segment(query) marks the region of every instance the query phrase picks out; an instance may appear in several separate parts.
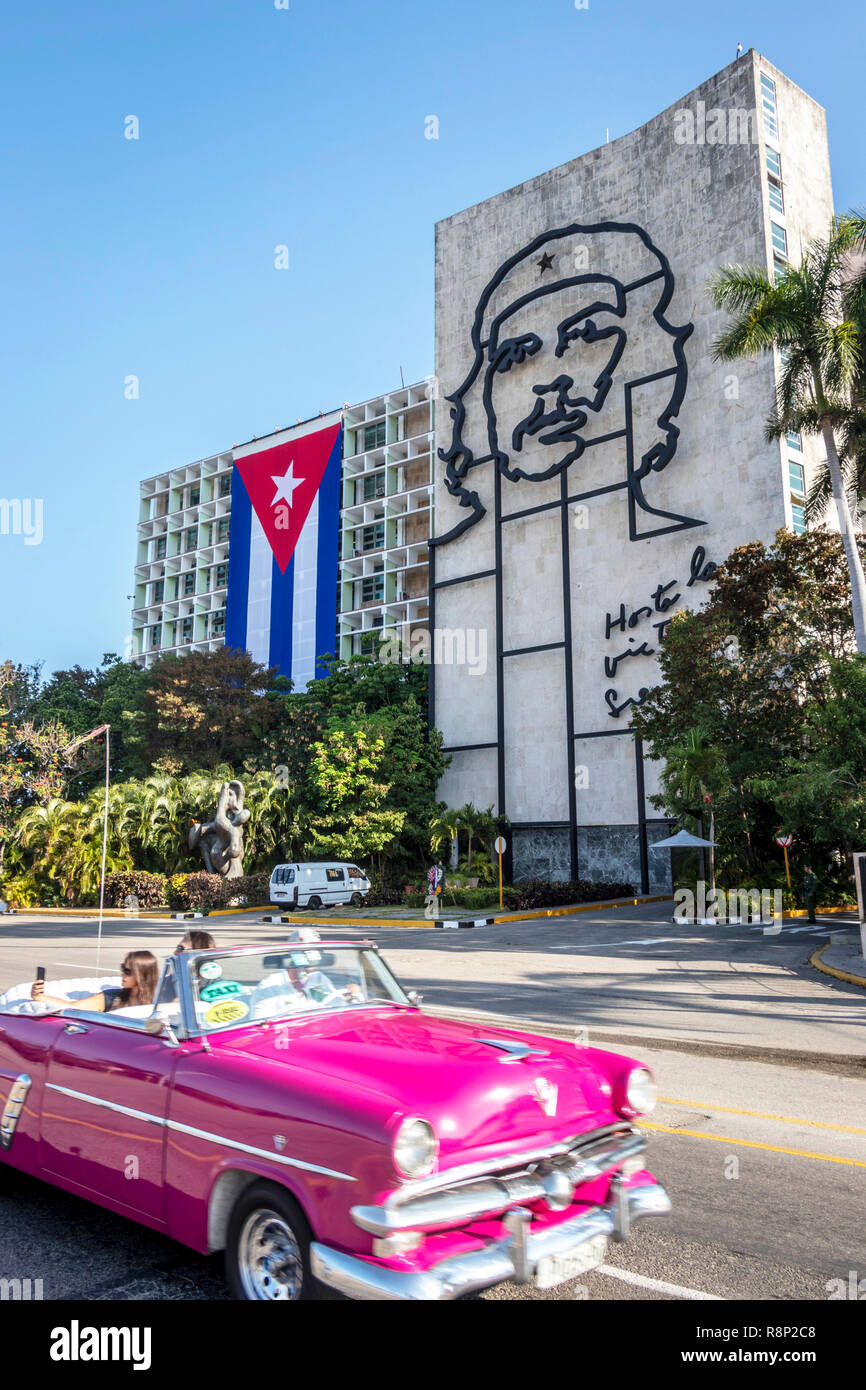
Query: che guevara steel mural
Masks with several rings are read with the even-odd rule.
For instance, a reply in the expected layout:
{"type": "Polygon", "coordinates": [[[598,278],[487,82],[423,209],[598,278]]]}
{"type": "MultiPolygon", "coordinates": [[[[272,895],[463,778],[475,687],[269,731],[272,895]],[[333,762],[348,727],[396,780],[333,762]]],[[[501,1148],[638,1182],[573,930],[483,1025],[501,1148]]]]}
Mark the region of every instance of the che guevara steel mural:
{"type": "Polygon", "coordinates": [[[475,484],[474,469],[491,464],[505,479],[540,482],[591,459],[591,447],[618,437],[622,439],[623,478],[603,487],[592,487],[591,469],[575,470],[576,489],[566,500],[623,489],[628,497],[628,540],[636,540],[705,524],[700,520],[654,506],[646,494],[648,481],[674,461],[680,435],[676,422],[689,378],[684,346],[695,325],[674,326],[665,316],[676,285],[668,261],[644,230],[633,223],[605,222],[586,225],[575,223],[539,235],[500,266],[479,297],[471,330],[471,366],[460,386],[447,397],[452,425],[450,444],[437,452],[445,466],[444,485],[468,514],[432,542],[440,546],[465,533],[485,515],[490,501],[475,484]],[[624,393],[624,424],[617,430],[589,438],[584,432],[610,405],[614,376],[632,334],[651,334],[656,345],[653,369],[621,382],[624,393]],[[591,247],[609,237],[616,261],[616,241],[623,247],[623,261],[640,262],[643,273],[630,281],[569,265],[569,243],[591,247]],[[632,392],[657,381],[670,384],[650,445],[639,453],[632,427],[632,392]],[[526,387],[518,405],[503,406],[502,382],[527,364],[520,376],[526,387]],[[604,344],[607,360],[591,380],[581,359],[588,345],[604,344]],[[635,291],[652,285],[652,307],[635,306],[635,291]],[[486,436],[487,451],[477,453],[468,442],[469,427],[476,438],[486,436]],[[533,441],[539,445],[529,461],[526,448],[533,441]],[[539,308],[543,308],[543,331],[539,331],[539,308]]]}

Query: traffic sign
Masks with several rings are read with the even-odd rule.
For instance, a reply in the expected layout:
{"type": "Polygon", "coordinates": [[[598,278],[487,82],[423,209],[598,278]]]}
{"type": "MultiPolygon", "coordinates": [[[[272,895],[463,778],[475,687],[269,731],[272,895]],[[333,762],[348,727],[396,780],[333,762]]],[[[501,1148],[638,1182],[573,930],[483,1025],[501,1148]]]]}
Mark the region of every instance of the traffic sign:
{"type": "Polygon", "coordinates": [[[784,835],[778,835],[775,837],[777,845],[783,848],[787,848],[791,846],[793,841],[793,837],[791,833],[784,835]]]}
{"type": "Polygon", "coordinates": [[[506,852],[507,845],[503,836],[497,836],[494,845],[496,852],[500,855],[506,852]]]}

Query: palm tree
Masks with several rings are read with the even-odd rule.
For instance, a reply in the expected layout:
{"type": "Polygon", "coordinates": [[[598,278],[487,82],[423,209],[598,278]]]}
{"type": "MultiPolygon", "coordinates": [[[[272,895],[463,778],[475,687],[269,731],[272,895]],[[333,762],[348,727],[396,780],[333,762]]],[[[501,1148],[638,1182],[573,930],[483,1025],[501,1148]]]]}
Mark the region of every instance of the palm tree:
{"type": "Polygon", "coordinates": [[[715,360],[730,361],[777,349],[782,352],[783,364],[775,404],[764,431],[769,441],[790,430],[821,436],[827,453],[824,487],[815,496],[832,494],[851,580],[853,620],[857,651],[866,654],[866,578],[853,528],[847,488],[856,472],[857,449],[864,443],[862,385],[866,368],[866,275],[853,267],[852,254],[866,248],[866,220],[860,215],[835,218],[827,238],[812,240],[800,265],[793,266],[773,283],[761,267],[735,265],[722,267],[709,284],[713,303],[733,316],[713,347],[715,360]]]}
{"type": "Polygon", "coordinates": [[[444,846],[448,847],[449,855],[455,863],[457,856],[453,854],[453,848],[458,838],[460,826],[460,816],[457,811],[446,807],[442,812],[430,821],[430,842],[431,850],[434,855],[440,853],[444,846]]]}
{"type": "Polygon", "coordinates": [[[456,812],[458,829],[466,833],[467,837],[467,872],[471,874],[472,841],[477,831],[479,823],[483,818],[483,813],[471,803],[467,803],[456,812]]]}
{"type": "MultiPolygon", "coordinates": [[[[709,821],[709,839],[713,842],[715,818],[713,802],[713,787],[718,788],[726,773],[723,755],[719,749],[709,744],[702,730],[697,728],[689,731],[683,740],[667,751],[665,772],[662,779],[668,793],[672,793],[690,807],[700,802],[707,809],[709,821]]],[[[711,892],[715,892],[715,869],[714,846],[709,848],[709,879],[711,892]]]]}

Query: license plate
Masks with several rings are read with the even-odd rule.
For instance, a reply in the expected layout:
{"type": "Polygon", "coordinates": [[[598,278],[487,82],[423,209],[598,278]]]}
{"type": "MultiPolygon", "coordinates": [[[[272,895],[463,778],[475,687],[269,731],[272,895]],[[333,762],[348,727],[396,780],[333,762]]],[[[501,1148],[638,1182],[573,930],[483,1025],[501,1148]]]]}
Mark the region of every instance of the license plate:
{"type": "Polygon", "coordinates": [[[599,1235],[589,1239],[572,1249],[558,1254],[542,1257],[538,1262],[536,1269],[535,1286],[540,1289],[548,1289],[561,1284],[593,1268],[602,1262],[606,1253],[607,1239],[606,1235],[599,1235]]]}

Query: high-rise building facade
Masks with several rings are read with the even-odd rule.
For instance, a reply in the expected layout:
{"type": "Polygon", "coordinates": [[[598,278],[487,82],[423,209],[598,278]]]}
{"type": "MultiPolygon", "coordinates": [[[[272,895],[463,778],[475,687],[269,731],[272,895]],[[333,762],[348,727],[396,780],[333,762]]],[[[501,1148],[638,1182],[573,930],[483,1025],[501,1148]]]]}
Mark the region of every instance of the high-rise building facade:
{"type": "Polygon", "coordinates": [[[805,526],[803,501],[822,448],[818,440],[763,438],[781,367],[773,354],[725,365],[713,359],[712,345],[727,320],[709,300],[708,281],[723,263],[758,264],[778,278],[830,224],[833,208],[824,111],[768,61],[751,51],[641,128],[439,223],[436,242],[436,354],[438,454],[431,578],[434,628],[487,632],[490,657],[485,669],[443,663],[432,666],[434,719],[453,758],[439,791],[449,805],[489,805],[512,821],[514,876],[609,878],[660,889],[668,881],[668,855],[651,848],[669,829],[650,800],[660,776],[629,729],[630,713],[658,678],[657,652],[674,612],[702,603],[714,567],[739,545],[805,526]]]}
{"type": "Polygon", "coordinates": [[[325,654],[351,655],[376,649],[382,638],[392,634],[408,644],[428,624],[428,566],[433,460],[432,382],[425,380],[315,418],[150,478],[141,483],[131,659],[148,667],[162,655],[215,650],[227,643],[247,648],[262,664],[276,664],[301,689],[316,673],[316,659],[325,654]],[[328,453],[312,458],[320,440],[328,453]]]}

